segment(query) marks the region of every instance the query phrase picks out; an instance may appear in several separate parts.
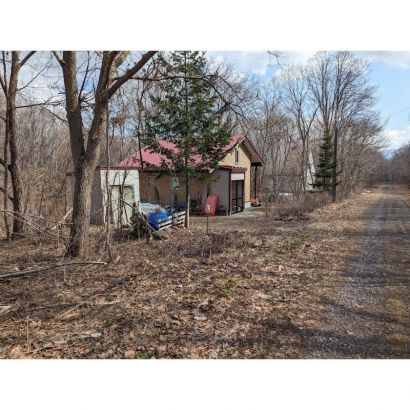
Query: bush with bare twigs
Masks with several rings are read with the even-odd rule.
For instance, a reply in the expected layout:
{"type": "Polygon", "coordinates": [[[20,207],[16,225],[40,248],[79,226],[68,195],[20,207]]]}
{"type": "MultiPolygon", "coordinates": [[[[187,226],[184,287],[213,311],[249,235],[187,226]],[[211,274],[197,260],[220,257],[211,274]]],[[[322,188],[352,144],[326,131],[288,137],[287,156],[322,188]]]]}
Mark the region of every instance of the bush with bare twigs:
{"type": "Polygon", "coordinates": [[[283,198],[279,204],[275,208],[276,213],[277,217],[282,218],[288,218],[301,217],[310,212],[329,203],[330,199],[328,194],[323,192],[317,192],[311,193],[302,194],[298,196],[291,196],[283,198]]]}

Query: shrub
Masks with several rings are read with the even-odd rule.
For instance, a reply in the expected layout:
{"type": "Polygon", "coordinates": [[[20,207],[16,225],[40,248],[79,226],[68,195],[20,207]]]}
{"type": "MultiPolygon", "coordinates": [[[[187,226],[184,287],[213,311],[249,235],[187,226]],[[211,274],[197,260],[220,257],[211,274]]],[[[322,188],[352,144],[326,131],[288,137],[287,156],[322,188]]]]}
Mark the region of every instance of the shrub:
{"type": "Polygon", "coordinates": [[[291,196],[283,198],[276,208],[278,216],[281,218],[298,217],[304,216],[307,213],[311,212],[315,209],[319,208],[329,203],[330,199],[328,193],[322,192],[310,192],[312,193],[301,194],[297,196],[291,196]]]}

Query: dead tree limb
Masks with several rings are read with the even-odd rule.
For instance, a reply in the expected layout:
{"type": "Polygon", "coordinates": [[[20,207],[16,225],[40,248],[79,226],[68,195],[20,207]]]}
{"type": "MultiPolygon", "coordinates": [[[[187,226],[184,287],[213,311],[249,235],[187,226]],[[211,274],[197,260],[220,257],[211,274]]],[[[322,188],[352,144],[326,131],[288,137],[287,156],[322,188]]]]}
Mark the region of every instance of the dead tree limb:
{"type": "Polygon", "coordinates": [[[12,271],[0,273],[0,280],[8,278],[13,278],[18,277],[49,271],[53,269],[60,268],[73,265],[106,265],[106,262],[98,261],[80,261],[78,262],[70,262],[62,264],[51,265],[51,266],[21,271],[12,271]]]}

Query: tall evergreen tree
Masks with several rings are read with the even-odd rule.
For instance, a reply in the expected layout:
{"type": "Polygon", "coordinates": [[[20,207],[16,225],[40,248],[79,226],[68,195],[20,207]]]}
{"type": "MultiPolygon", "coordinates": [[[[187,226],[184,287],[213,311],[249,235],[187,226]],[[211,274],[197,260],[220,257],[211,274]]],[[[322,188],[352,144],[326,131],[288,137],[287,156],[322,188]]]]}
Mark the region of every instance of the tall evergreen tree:
{"type": "MultiPolygon", "coordinates": [[[[146,118],[146,130],[143,142],[155,152],[160,152],[166,159],[161,167],[176,173],[183,173],[185,177],[185,204],[189,203],[189,182],[191,177],[198,177],[205,171],[213,168],[226,154],[226,147],[230,141],[232,128],[229,113],[229,103],[222,102],[217,91],[218,76],[210,72],[204,52],[192,51],[178,51],[170,53],[163,61],[164,73],[164,79],[158,82],[159,91],[150,97],[152,106],[146,118]],[[175,145],[175,149],[167,149],[161,141],[169,142],[175,145]]],[[[188,226],[188,211],[185,222],[188,226]]]]}
{"type": "Polygon", "coordinates": [[[311,184],[315,188],[321,188],[325,191],[331,191],[333,185],[332,180],[334,173],[333,148],[332,139],[331,135],[328,130],[325,130],[320,147],[319,160],[315,176],[315,181],[311,184]]]}

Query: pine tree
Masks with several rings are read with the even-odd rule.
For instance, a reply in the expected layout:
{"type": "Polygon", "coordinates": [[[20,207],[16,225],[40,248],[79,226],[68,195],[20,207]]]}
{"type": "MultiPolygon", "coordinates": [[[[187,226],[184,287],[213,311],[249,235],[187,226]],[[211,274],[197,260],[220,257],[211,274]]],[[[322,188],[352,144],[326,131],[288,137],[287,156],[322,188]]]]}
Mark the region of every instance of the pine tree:
{"type": "MultiPolygon", "coordinates": [[[[177,51],[169,54],[168,58],[163,60],[165,79],[158,83],[159,89],[156,94],[150,96],[152,107],[146,118],[146,131],[143,142],[155,152],[159,152],[168,160],[163,162],[163,168],[185,175],[185,204],[189,202],[189,181],[191,177],[199,177],[203,172],[214,168],[217,164],[226,154],[226,147],[230,141],[232,128],[229,113],[229,104],[222,103],[217,92],[217,75],[208,72],[208,64],[203,52],[193,51],[177,51]],[[176,149],[165,149],[159,142],[164,141],[173,143],[176,149]],[[195,160],[199,155],[200,161],[195,160]]],[[[186,215],[186,226],[188,222],[188,215],[186,215]]]]}
{"type": "Polygon", "coordinates": [[[325,130],[320,146],[319,161],[316,172],[315,177],[315,182],[311,184],[315,188],[321,188],[325,191],[331,191],[332,187],[332,179],[334,170],[333,153],[333,148],[332,139],[331,135],[328,130],[325,130]]]}

